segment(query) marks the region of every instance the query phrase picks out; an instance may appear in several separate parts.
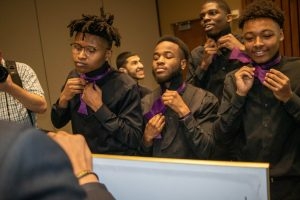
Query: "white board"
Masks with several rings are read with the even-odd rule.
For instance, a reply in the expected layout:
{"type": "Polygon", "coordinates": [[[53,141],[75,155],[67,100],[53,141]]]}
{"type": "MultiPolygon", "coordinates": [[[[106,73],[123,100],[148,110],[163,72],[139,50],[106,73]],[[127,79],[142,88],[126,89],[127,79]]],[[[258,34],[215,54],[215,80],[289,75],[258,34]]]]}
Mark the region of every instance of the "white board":
{"type": "Polygon", "coordinates": [[[119,200],[199,200],[269,200],[269,188],[268,169],[269,165],[266,163],[251,163],[208,161],[177,159],[168,159],[122,156],[98,155],[94,155],[94,169],[99,176],[101,182],[105,184],[111,193],[119,200]]]}

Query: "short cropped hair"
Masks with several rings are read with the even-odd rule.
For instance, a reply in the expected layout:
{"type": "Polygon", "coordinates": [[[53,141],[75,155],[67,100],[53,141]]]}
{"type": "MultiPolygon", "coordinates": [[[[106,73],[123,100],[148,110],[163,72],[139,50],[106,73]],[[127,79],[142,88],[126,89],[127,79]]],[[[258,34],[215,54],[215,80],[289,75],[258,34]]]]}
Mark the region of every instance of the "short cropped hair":
{"type": "Polygon", "coordinates": [[[117,28],[116,29],[113,25],[112,27],[114,16],[110,14],[108,15],[99,16],[93,15],[87,15],[83,14],[81,19],[76,19],[71,21],[67,27],[70,29],[70,37],[79,32],[86,33],[87,33],[98,36],[102,38],[108,42],[109,48],[111,48],[113,43],[114,43],[116,47],[120,47],[120,38],[121,38],[117,28]]]}
{"type": "Polygon", "coordinates": [[[285,17],[284,19],[284,14],[282,10],[278,7],[270,0],[257,0],[252,3],[248,5],[240,17],[239,22],[239,28],[241,28],[242,29],[244,25],[247,21],[259,18],[269,18],[275,21],[280,27],[281,28],[283,28],[285,17]]]}
{"type": "Polygon", "coordinates": [[[201,4],[203,5],[209,3],[216,3],[220,9],[221,9],[227,14],[231,14],[231,10],[229,6],[226,1],[222,0],[206,0],[201,4]]]}
{"type": "Polygon", "coordinates": [[[177,37],[171,35],[167,35],[162,37],[161,37],[156,44],[157,45],[161,43],[162,42],[166,41],[174,43],[178,45],[184,56],[184,60],[185,58],[189,63],[191,60],[191,55],[188,47],[182,40],[177,37]]]}
{"type": "Polygon", "coordinates": [[[127,59],[130,57],[138,55],[139,54],[128,51],[127,51],[120,53],[117,57],[116,61],[116,65],[118,69],[119,69],[127,63],[127,59]]]}

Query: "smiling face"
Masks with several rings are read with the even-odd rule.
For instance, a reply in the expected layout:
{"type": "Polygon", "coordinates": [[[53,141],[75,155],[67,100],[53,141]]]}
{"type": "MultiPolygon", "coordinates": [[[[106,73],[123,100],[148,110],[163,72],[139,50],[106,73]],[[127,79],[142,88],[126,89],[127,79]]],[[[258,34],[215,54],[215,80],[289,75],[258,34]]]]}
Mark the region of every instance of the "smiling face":
{"type": "Polygon", "coordinates": [[[139,56],[137,55],[133,55],[135,56],[131,56],[126,59],[126,63],[125,64],[122,68],[124,69],[123,71],[133,78],[137,80],[140,80],[145,78],[144,69],[144,67],[139,56]]]}
{"type": "Polygon", "coordinates": [[[245,22],[243,29],[243,35],[244,39],[245,49],[247,53],[255,62],[260,64],[265,63],[271,60],[279,50],[280,44],[282,40],[283,42],[284,37],[282,29],[279,26],[275,21],[269,18],[257,18],[245,22]]]}
{"type": "Polygon", "coordinates": [[[224,10],[219,7],[217,3],[213,2],[211,2],[203,5],[201,9],[200,16],[201,25],[203,26],[204,30],[209,37],[213,37],[219,34],[220,32],[229,27],[229,23],[232,19],[230,14],[227,14],[224,10]]]}
{"type": "Polygon", "coordinates": [[[156,46],[154,51],[152,65],[153,63],[153,67],[152,69],[154,77],[159,84],[168,82],[171,80],[174,75],[176,75],[183,70],[186,66],[186,61],[183,57],[183,53],[177,44],[167,41],[163,41],[156,46]]]}
{"type": "Polygon", "coordinates": [[[85,73],[93,71],[99,68],[104,64],[106,60],[110,58],[111,54],[111,50],[108,49],[108,45],[106,41],[105,40],[98,36],[86,33],[83,36],[83,33],[77,33],[72,44],[76,44],[72,46],[72,55],[76,71],[80,73],[85,73]]]}

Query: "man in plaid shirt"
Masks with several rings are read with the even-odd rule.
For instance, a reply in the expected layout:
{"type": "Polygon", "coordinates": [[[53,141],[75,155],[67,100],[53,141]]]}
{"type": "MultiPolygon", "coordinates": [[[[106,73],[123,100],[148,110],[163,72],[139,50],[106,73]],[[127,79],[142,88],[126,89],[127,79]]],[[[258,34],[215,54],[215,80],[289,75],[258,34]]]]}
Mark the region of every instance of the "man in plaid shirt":
{"type": "MultiPolygon", "coordinates": [[[[47,103],[44,97],[44,92],[35,73],[31,67],[26,64],[22,63],[16,62],[16,68],[22,83],[22,87],[12,81],[12,78],[10,74],[8,76],[4,81],[0,82],[0,120],[13,121],[29,125],[35,126],[36,122],[36,118],[35,113],[44,113],[47,108],[47,103]]],[[[0,64],[6,68],[6,63],[2,56],[2,52],[0,50],[0,64]]]]}

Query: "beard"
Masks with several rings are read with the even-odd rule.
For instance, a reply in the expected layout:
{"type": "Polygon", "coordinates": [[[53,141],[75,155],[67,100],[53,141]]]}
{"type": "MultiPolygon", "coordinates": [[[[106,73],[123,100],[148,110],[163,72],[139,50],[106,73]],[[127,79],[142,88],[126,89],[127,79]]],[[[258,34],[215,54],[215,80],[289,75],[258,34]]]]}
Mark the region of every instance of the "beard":
{"type": "Polygon", "coordinates": [[[163,85],[167,83],[174,83],[170,85],[175,85],[172,87],[177,87],[178,84],[181,84],[182,80],[182,70],[183,69],[179,68],[175,71],[173,71],[169,74],[165,76],[157,76],[153,70],[152,69],[152,73],[155,79],[158,84],[163,85]],[[177,82],[175,83],[172,82],[177,82]]]}

